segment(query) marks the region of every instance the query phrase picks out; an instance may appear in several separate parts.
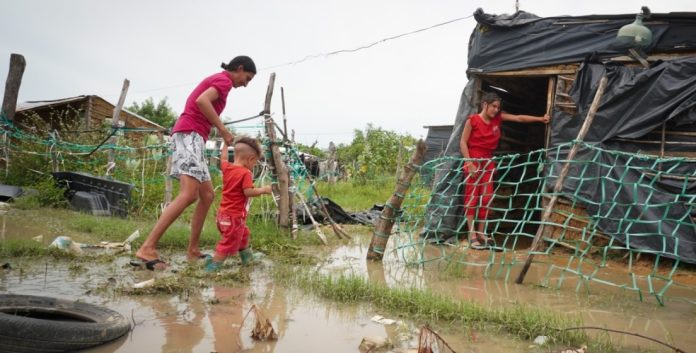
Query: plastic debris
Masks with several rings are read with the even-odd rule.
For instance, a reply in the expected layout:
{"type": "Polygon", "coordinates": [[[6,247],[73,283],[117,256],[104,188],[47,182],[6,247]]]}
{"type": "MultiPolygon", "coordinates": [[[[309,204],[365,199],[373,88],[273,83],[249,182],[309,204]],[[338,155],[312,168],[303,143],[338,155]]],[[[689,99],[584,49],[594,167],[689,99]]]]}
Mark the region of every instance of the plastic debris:
{"type": "Polygon", "coordinates": [[[39,235],[34,237],[31,239],[37,242],[42,243],[43,243],[43,235],[39,235]]]}
{"type": "Polygon", "coordinates": [[[10,263],[3,263],[1,267],[1,268],[5,270],[9,270],[13,268],[12,267],[10,263]]]}
{"type": "Polygon", "coordinates": [[[253,311],[256,318],[254,328],[252,329],[251,336],[254,339],[258,341],[273,340],[277,340],[278,336],[273,327],[269,319],[265,317],[261,311],[256,305],[252,305],[242,321],[241,326],[243,326],[247,316],[253,311]]]}
{"type": "Polygon", "coordinates": [[[48,247],[55,247],[59,249],[67,251],[80,256],[83,252],[80,243],[73,241],[70,237],[66,236],[57,236],[54,240],[48,247]]]}
{"type": "Polygon", "coordinates": [[[579,348],[575,349],[573,349],[571,348],[556,352],[559,353],[586,353],[587,347],[588,346],[584,345],[579,348]]]}
{"type": "Polygon", "coordinates": [[[537,345],[542,345],[546,344],[548,340],[548,336],[538,336],[534,339],[533,343],[537,345]]]}
{"type": "Polygon", "coordinates": [[[379,323],[385,325],[392,325],[397,323],[397,321],[396,320],[384,318],[385,317],[378,315],[376,315],[371,318],[371,321],[379,323]]]}
{"type": "Polygon", "coordinates": [[[149,280],[148,280],[133,284],[133,288],[139,289],[140,288],[144,288],[152,286],[155,282],[155,279],[153,278],[149,280]]]}
{"type": "Polygon", "coordinates": [[[390,340],[386,337],[376,336],[369,336],[363,338],[358,348],[359,348],[360,352],[364,353],[369,352],[375,352],[380,350],[384,350],[391,349],[393,345],[390,340]]]}

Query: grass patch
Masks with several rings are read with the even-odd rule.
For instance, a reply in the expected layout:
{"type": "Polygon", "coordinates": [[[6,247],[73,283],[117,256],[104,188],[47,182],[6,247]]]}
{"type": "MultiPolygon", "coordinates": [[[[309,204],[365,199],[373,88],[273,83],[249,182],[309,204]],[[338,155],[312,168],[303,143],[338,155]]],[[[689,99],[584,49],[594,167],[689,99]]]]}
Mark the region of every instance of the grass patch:
{"type": "Polygon", "coordinates": [[[580,346],[586,343],[592,352],[602,352],[611,353],[621,351],[604,336],[591,338],[582,331],[561,331],[562,328],[582,326],[581,321],[565,315],[553,313],[523,304],[495,307],[485,306],[474,302],[457,300],[426,290],[411,288],[392,288],[379,284],[371,283],[362,278],[351,276],[326,276],[304,270],[279,270],[276,277],[278,281],[283,281],[324,298],[345,303],[356,303],[365,302],[380,310],[385,310],[392,314],[423,322],[439,323],[444,326],[465,329],[473,327],[478,329],[506,333],[527,341],[531,340],[540,335],[548,336],[553,343],[560,346],[580,346]]]}
{"type": "Polygon", "coordinates": [[[364,185],[360,185],[349,181],[340,182],[333,184],[329,184],[323,181],[317,183],[317,188],[321,196],[330,198],[347,211],[363,211],[371,208],[375,204],[385,204],[395,189],[396,185],[396,181],[395,177],[384,177],[372,180],[364,185]]]}

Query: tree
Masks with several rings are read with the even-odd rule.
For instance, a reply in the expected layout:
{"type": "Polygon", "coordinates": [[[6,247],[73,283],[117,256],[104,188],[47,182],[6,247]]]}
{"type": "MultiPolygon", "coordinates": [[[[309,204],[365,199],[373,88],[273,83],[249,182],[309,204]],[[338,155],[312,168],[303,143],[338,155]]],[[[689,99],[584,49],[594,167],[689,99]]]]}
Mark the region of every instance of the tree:
{"type": "Polygon", "coordinates": [[[167,97],[163,98],[156,105],[152,97],[150,97],[140,104],[133,102],[131,106],[127,107],[126,109],[139,115],[164,127],[172,127],[178,116],[167,102],[167,97]]]}

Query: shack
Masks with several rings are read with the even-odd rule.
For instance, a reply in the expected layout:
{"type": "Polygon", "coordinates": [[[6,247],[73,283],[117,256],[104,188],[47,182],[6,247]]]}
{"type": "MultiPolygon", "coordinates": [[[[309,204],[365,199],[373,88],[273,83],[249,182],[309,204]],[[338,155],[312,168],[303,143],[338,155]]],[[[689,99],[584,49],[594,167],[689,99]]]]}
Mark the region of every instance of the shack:
{"type": "MultiPolygon", "coordinates": [[[[511,194],[523,189],[537,194],[542,205],[550,190],[543,190],[539,180],[556,177],[566,149],[560,148],[574,140],[585,118],[601,77],[606,76],[609,82],[585,141],[597,150],[628,152],[625,157],[613,153],[593,169],[594,181],[587,181],[578,176],[581,171],[572,169],[562,195],[565,202],[554,212],[554,223],[567,226],[577,223],[576,232],[591,223],[610,241],[617,241],[630,246],[696,264],[696,231],[693,198],[696,192],[696,56],[696,13],[651,14],[646,9],[641,15],[644,24],[652,33],[652,41],[642,48],[617,40],[617,31],[637,19],[637,14],[541,17],[522,11],[509,15],[491,15],[478,8],[474,14],[477,24],[469,39],[468,70],[469,80],[462,94],[452,133],[445,148],[445,156],[460,157],[459,142],[464,123],[469,115],[478,112],[481,94],[494,91],[503,98],[503,110],[515,114],[543,115],[548,112],[552,117],[550,125],[504,123],[497,155],[522,154],[540,150],[546,151],[546,166],[537,181],[532,178],[524,185],[504,180],[516,176],[514,172],[500,176],[498,194],[511,194]],[[660,164],[652,169],[628,167],[638,159],[634,153],[650,158],[683,157],[671,166],[660,164]],[[638,181],[645,180],[646,170],[661,168],[650,182],[649,193],[636,192],[638,181]],[[601,179],[625,181],[625,188],[603,184],[601,179]],[[639,221],[626,225],[621,219],[630,216],[638,217],[639,221]],[[629,239],[630,233],[640,235],[629,239]],[[605,195],[615,195],[608,201],[605,195]]],[[[464,233],[460,190],[451,185],[461,185],[462,175],[456,162],[450,162],[438,170],[423,232],[424,237],[440,240],[464,233]]],[[[507,221],[524,221],[525,226],[537,227],[541,212],[527,213],[528,204],[512,210],[504,215],[507,221]]],[[[509,226],[502,225],[499,231],[513,232],[516,222],[510,222],[509,226]]],[[[509,202],[497,195],[493,202],[509,202]]],[[[556,230],[550,229],[547,236],[552,238],[556,230]]],[[[534,228],[523,232],[534,234],[534,228]]]]}
{"type": "Polygon", "coordinates": [[[452,135],[453,125],[429,125],[424,127],[428,130],[425,142],[426,142],[427,149],[424,158],[425,162],[441,157],[444,155],[446,147],[451,135],[452,135]]]}
{"type": "MultiPolygon", "coordinates": [[[[60,132],[66,139],[70,134],[91,133],[103,134],[106,126],[110,127],[115,105],[96,95],[83,95],[79,96],[52,100],[34,101],[29,101],[18,104],[14,121],[17,126],[25,130],[36,130],[41,124],[47,130],[60,132]]],[[[122,109],[119,116],[120,126],[129,129],[142,129],[142,132],[134,131],[128,135],[131,142],[141,142],[146,135],[155,131],[166,132],[165,128],[135,113],[122,109]]],[[[45,133],[48,131],[34,131],[38,133],[45,133]]]]}

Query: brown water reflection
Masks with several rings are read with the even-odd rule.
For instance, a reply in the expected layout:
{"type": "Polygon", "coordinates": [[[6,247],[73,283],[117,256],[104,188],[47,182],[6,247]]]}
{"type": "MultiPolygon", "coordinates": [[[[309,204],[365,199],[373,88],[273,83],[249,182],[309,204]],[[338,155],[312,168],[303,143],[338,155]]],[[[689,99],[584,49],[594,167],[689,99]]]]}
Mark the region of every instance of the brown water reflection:
{"type": "MultiPolygon", "coordinates": [[[[251,285],[244,287],[214,286],[193,294],[181,296],[112,296],[91,291],[111,278],[116,283],[133,283],[165,274],[130,270],[127,257],[122,257],[112,264],[90,266],[83,272],[70,272],[69,263],[46,259],[34,260],[12,259],[14,270],[0,273],[0,292],[47,295],[70,299],[79,299],[109,307],[122,313],[138,324],[130,334],[114,342],[85,351],[95,353],[120,352],[317,352],[355,353],[362,338],[368,336],[387,336],[404,347],[414,343],[420,322],[405,322],[399,325],[386,326],[370,321],[371,317],[380,313],[366,305],[348,305],[329,302],[310,296],[300,290],[276,286],[268,276],[268,268],[260,265],[252,272],[251,285]],[[256,305],[268,316],[279,335],[278,342],[253,342],[249,336],[254,318],[248,318],[242,328],[242,320],[252,305],[256,305]]],[[[364,276],[372,281],[392,286],[412,286],[418,288],[429,288],[437,292],[494,306],[522,303],[580,316],[585,324],[635,332],[666,341],[685,349],[696,347],[695,298],[691,289],[677,289],[677,295],[685,300],[669,300],[666,307],[638,301],[634,294],[600,288],[577,292],[571,279],[558,291],[530,285],[546,273],[543,267],[533,267],[526,285],[518,285],[502,280],[482,279],[483,267],[463,268],[464,276],[454,276],[444,263],[431,262],[424,266],[405,266],[393,251],[388,253],[383,264],[365,262],[368,236],[356,236],[350,244],[333,249],[322,247],[310,250],[326,260],[317,267],[325,273],[343,273],[364,276]]],[[[529,343],[487,333],[478,333],[476,342],[471,342],[471,333],[443,327],[441,332],[450,345],[459,352],[513,352],[528,351],[529,343]]],[[[621,343],[652,348],[646,341],[626,336],[613,336],[621,343]]],[[[177,258],[174,263],[183,263],[183,259],[177,258]]]]}

